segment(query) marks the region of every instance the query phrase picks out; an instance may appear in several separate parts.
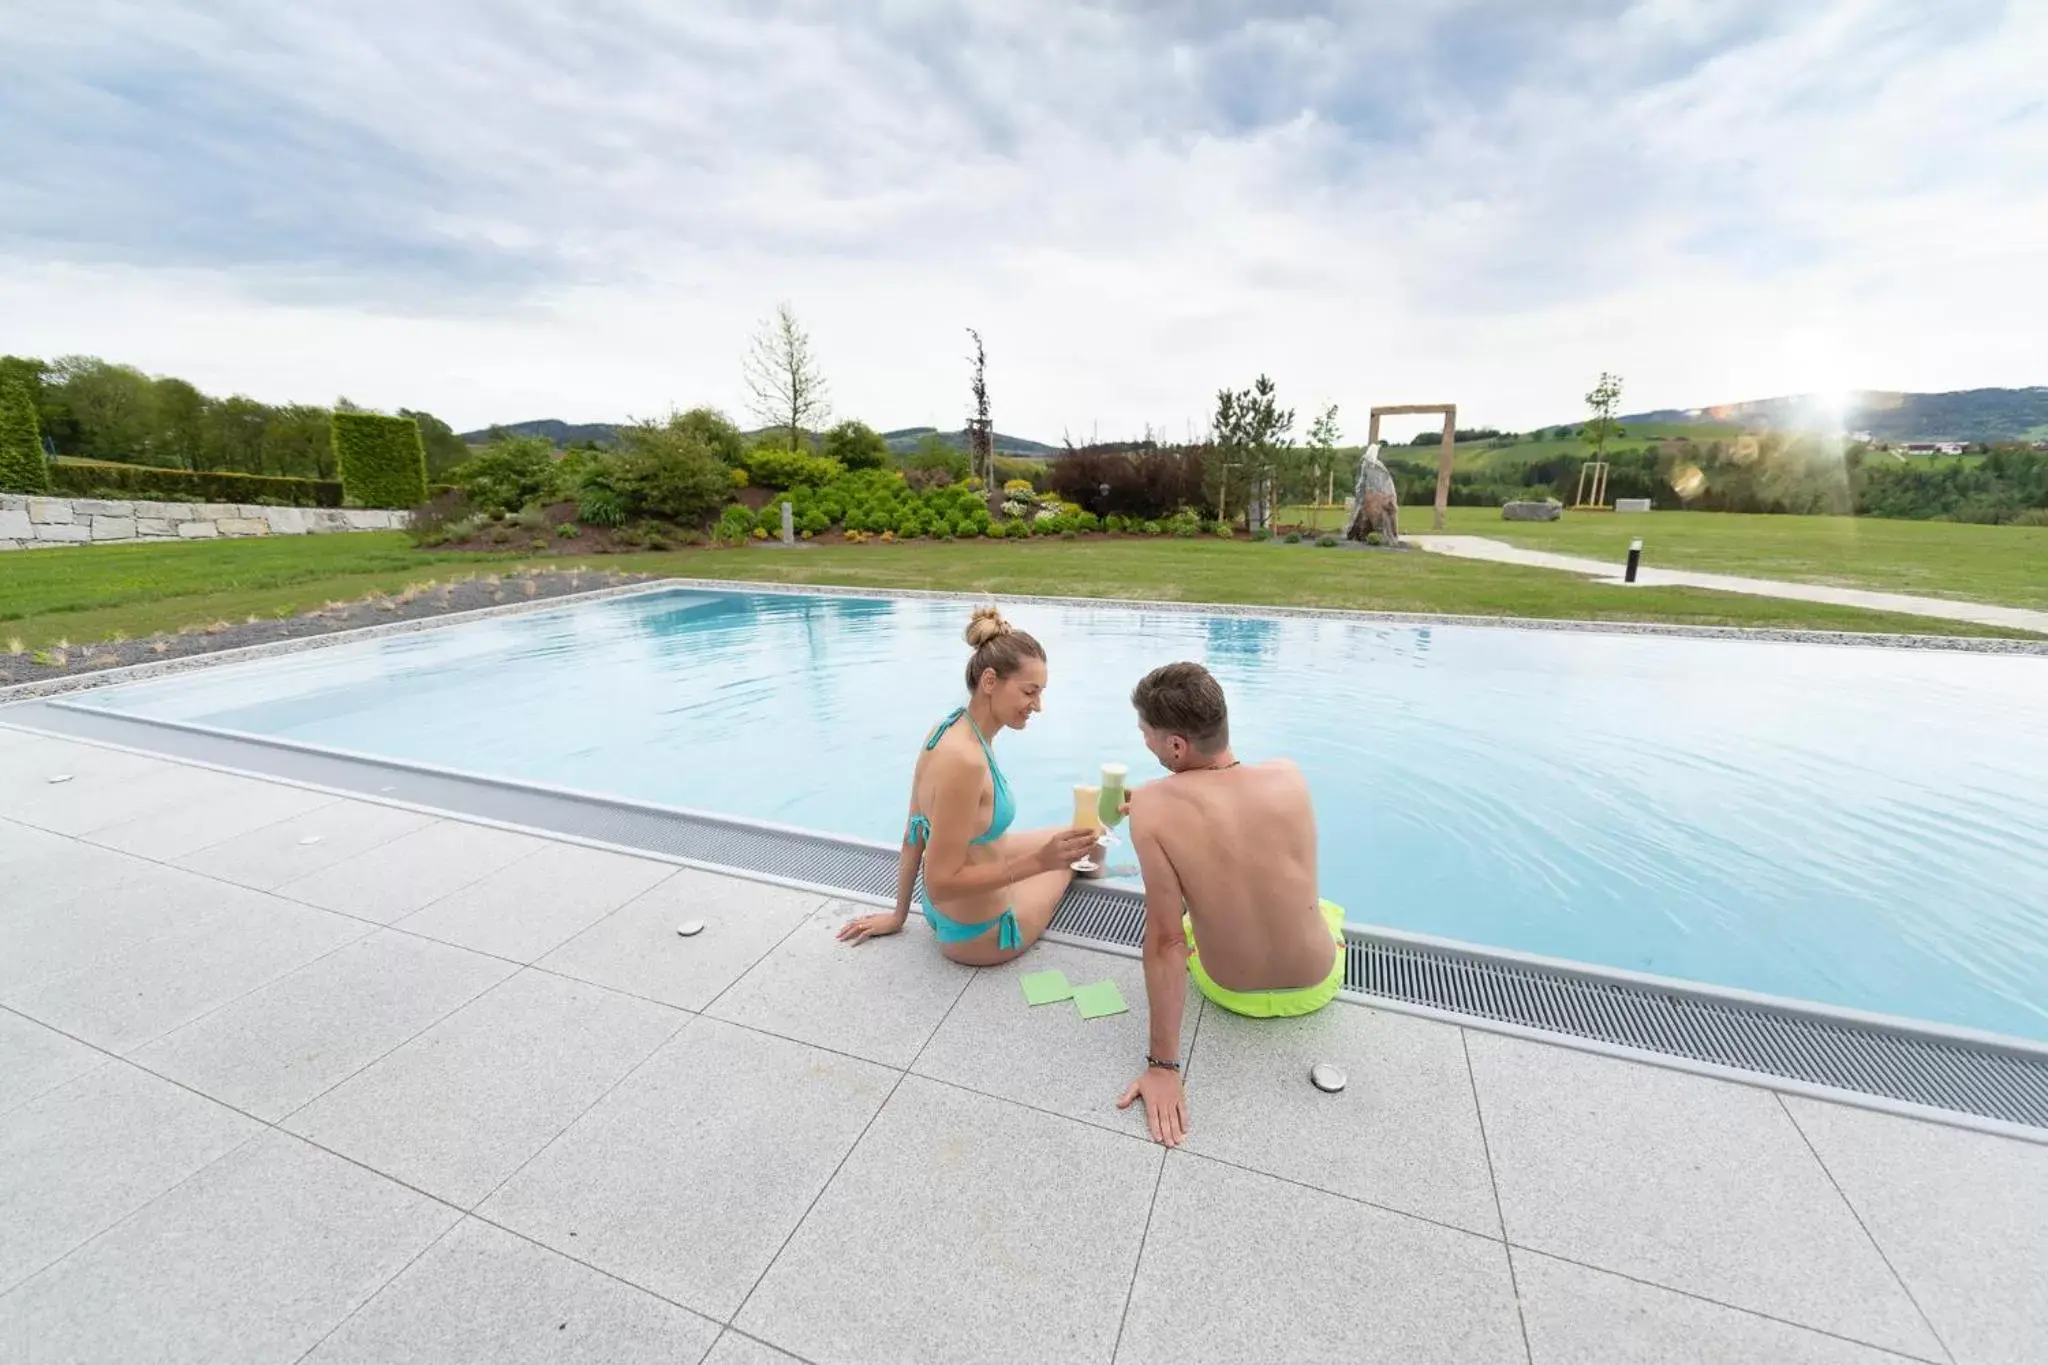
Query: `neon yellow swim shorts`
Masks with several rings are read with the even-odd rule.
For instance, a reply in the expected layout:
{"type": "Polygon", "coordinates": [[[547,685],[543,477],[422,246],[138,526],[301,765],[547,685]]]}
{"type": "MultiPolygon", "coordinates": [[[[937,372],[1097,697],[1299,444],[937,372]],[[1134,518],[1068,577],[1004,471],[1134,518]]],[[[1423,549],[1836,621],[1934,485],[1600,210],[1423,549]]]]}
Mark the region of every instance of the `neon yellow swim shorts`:
{"type": "Polygon", "coordinates": [[[1188,968],[1199,990],[1211,1002],[1234,1013],[1251,1018],[1297,1017],[1313,1013],[1330,1003],[1342,985],[1345,962],[1342,908],[1324,899],[1319,906],[1338,946],[1330,973],[1322,982],[1303,988],[1263,991],[1233,991],[1222,987],[1210,977],[1200,962],[1190,917],[1183,915],[1183,925],[1189,951],[1188,968]]]}

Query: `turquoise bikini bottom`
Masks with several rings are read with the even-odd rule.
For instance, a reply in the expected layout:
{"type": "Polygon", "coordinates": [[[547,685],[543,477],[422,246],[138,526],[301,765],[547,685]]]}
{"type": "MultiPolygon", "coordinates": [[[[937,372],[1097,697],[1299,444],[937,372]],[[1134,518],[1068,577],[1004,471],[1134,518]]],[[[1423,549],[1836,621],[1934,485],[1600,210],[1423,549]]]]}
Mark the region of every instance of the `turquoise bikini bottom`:
{"type": "Polygon", "coordinates": [[[923,914],[935,936],[942,943],[956,943],[978,938],[994,927],[998,932],[998,948],[1005,951],[1019,950],[1023,945],[1021,935],[1012,909],[1007,907],[995,921],[965,923],[951,919],[938,910],[928,895],[921,892],[923,914]]]}

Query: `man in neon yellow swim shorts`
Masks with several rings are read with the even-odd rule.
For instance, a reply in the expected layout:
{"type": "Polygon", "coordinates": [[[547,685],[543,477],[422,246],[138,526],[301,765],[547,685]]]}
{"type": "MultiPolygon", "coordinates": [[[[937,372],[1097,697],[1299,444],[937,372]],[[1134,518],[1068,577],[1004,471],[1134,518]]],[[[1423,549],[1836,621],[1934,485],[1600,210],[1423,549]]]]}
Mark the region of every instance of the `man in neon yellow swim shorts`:
{"type": "Polygon", "coordinates": [[[1342,910],[1317,896],[1315,822],[1309,790],[1300,770],[1288,760],[1242,765],[1231,751],[1226,701],[1218,681],[1197,663],[1176,663],[1155,670],[1139,683],[1132,696],[1146,745],[1170,775],[1132,792],[1127,808],[1146,895],[1145,971],[1150,1020],[1150,1048],[1146,1068],[1123,1096],[1119,1108],[1143,1100],[1154,1140],[1177,1146],[1186,1133],[1186,1106],[1180,1071],[1179,1043],[1188,977],[1213,1004],[1258,1019],[1314,1013],[1335,998],[1343,976],[1342,910]]]}

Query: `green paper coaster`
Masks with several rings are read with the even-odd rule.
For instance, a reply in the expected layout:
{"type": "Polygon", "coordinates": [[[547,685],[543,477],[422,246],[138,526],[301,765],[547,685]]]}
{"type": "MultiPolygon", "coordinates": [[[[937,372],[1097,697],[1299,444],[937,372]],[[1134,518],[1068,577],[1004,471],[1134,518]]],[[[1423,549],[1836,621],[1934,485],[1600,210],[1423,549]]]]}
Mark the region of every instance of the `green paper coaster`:
{"type": "Polygon", "coordinates": [[[1020,979],[1025,999],[1029,1005],[1035,1006],[1067,1000],[1074,997],[1075,991],[1061,970],[1050,970],[1022,975],[1020,979]]]}
{"type": "Polygon", "coordinates": [[[1106,980],[1073,988],[1072,996],[1082,1019],[1091,1019],[1110,1016],[1127,1012],[1127,1006],[1115,982],[1106,980]]]}

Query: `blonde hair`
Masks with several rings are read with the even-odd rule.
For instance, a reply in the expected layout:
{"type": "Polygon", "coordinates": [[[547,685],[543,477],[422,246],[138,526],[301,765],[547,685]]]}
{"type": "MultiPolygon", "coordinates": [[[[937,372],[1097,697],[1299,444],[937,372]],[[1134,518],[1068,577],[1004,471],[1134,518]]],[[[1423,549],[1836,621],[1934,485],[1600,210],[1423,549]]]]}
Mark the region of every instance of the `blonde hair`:
{"type": "Polygon", "coordinates": [[[1011,626],[994,605],[975,609],[962,637],[973,651],[966,669],[966,683],[970,693],[976,690],[983,675],[992,670],[1000,680],[1010,677],[1029,659],[1046,660],[1044,649],[1034,637],[1011,626]]]}

